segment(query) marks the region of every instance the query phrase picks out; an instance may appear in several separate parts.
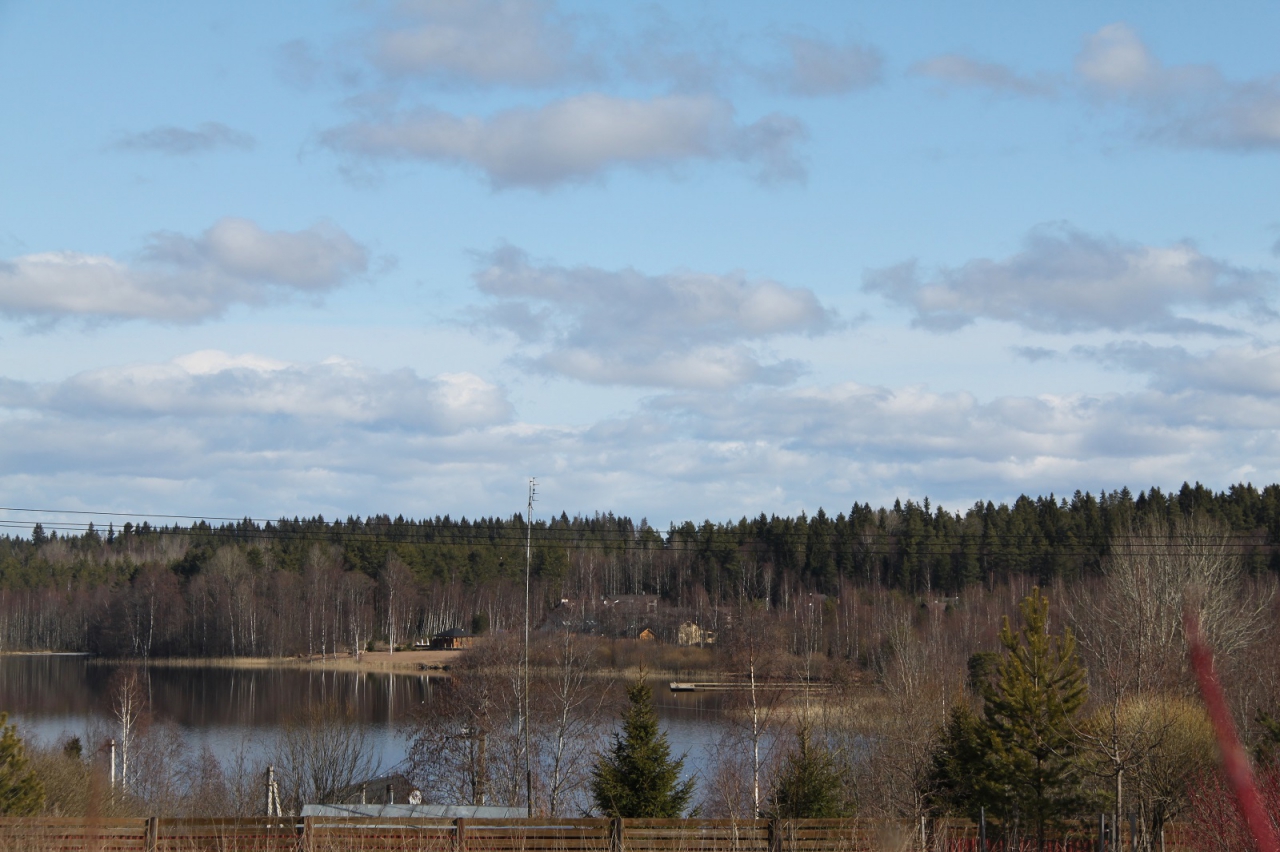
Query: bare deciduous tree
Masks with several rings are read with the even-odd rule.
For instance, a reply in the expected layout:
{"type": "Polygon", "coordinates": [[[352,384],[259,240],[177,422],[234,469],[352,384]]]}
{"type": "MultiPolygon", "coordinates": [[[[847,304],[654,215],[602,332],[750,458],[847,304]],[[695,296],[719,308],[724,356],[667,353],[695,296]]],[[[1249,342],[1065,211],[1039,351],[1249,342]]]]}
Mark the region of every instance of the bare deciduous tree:
{"type": "Polygon", "coordinates": [[[297,814],[303,804],[334,802],[342,792],[376,775],[380,768],[380,761],[374,751],[367,726],[363,725],[349,707],[331,701],[311,705],[286,723],[272,751],[272,761],[276,767],[284,806],[297,814]]]}
{"type": "Polygon", "coordinates": [[[412,740],[405,764],[427,801],[448,803],[517,805],[522,802],[524,783],[523,750],[516,717],[523,683],[520,675],[518,646],[508,637],[498,637],[468,652],[454,667],[454,676],[433,687],[435,691],[430,708],[411,721],[412,740]]]}
{"type": "Polygon", "coordinates": [[[1150,520],[1115,537],[1101,582],[1077,586],[1067,600],[1067,617],[1073,622],[1089,677],[1091,693],[1098,708],[1080,734],[1092,756],[1095,776],[1105,780],[1116,821],[1122,821],[1131,789],[1136,792],[1149,837],[1175,805],[1166,795],[1158,808],[1142,790],[1151,786],[1152,757],[1166,741],[1185,736],[1189,723],[1185,713],[1173,713],[1174,695],[1186,687],[1184,611],[1196,612],[1220,662],[1226,664],[1259,636],[1270,594],[1260,596],[1245,589],[1244,571],[1229,530],[1207,518],[1196,516],[1168,521],[1150,520]]]}
{"type": "Polygon", "coordinates": [[[541,672],[532,685],[530,721],[538,780],[547,815],[555,816],[584,811],[588,804],[587,789],[593,761],[614,715],[610,710],[612,681],[594,676],[593,652],[594,642],[564,631],[553,637],[534,658],[541,672]]]}
{"type": "Polygon", "coordinates": [[[112,678],[110,689],[112,713],[117,723],[119,733],[120,775],[121,790],[127,794],[130,786],[130,763],[131,753],[147,720],[147,692],[143,675],[135,665],[118,668],[112,678]]]}

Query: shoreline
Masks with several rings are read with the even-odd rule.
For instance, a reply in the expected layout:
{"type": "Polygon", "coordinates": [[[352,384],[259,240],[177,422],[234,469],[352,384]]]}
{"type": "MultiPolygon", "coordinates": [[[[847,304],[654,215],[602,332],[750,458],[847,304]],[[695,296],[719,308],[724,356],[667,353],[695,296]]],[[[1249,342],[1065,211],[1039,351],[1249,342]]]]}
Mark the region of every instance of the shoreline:
{"type": "MultiPolygon", "coordinates": [[[[391,654],[384,650],[360,653],[358,659],[350,654],[278,657],[161,657],[139,658],[97,657],[88,652],[25,651],[0,651],[0,656],[67,656],[82,657],[95,665],[143,665],[159,668],[192,668],[205,667],[250,670],[274,668],[344,672],[447,675],[451,666],[465,654],[464,650],[399,651],[391,654]]],[[[601,667],[590,672],[594,676],[608,676],[623,680],[634,680],[643,672],[647,680],[699,681],[723,678],[725,673],[712,670],[680,671],[654,670],[631,666],[624,669],[601,667]]]]}
{"type": "Polygon", "coordinates": [[[144,665],[152,667],[190,668],[203,667],[242,669],[288,668],[354,672],[393,672],[398,673],[443,672],[464,653],[459,650],[406,651],[390,653],[385,651],[361,652],[357,658],[350,654],[277,657],[161,657],[137,658],[97,657],[88,652],[14,651],[0,652],[0,656],[68,656],[83,657],[96,665],[144,665]]]}

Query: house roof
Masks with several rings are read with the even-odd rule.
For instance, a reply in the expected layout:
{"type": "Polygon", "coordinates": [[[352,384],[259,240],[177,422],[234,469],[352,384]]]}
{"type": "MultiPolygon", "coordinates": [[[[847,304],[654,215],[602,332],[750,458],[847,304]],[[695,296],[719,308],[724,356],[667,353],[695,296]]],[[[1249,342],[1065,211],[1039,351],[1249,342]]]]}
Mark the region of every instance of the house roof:
{"type": "Polygon", "coordinates": [[[302,817],[368,817],[399,818],[407,817],[462,818],[481,818],[494,819],[523,818],[527,816],[527,809],[494,806],[381,804],[307,804],[302,807],[302,817]]]}

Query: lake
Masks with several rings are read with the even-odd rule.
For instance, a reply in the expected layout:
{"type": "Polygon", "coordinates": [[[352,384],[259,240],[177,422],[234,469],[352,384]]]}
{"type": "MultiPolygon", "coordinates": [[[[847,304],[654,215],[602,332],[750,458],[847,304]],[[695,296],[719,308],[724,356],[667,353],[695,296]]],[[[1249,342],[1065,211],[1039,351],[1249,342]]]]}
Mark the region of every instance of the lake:
{"type": "MultiPolygon", "coordinates": [[[[310,703],[338,699],[349,706],[368,727],[385,769],[402,761],[409,743],[401,725],[416,712],[429,706],[441,675],[328,671],[319,668],[275,667],[232,668],[223,665],[148,665],[149,704],[153,723],[172,723],[193,746],[207,744],[222,758],[240,748],[259,753],[273,740],[286,720],[310,703]]],[[[114,732],[108,684],[117,667],[87,656],[58,654],[0,655],[0,711],[6,711],[22,737],[52,743],[72,734],[80,737],[88,748],[114,732]]],[[[655,704],[675,755],[687,753],[686,770],[696,774],[708,764],[708,753],[723,729],[723,693],[670,692],[665,681],[653,683],[655,704]]]]}

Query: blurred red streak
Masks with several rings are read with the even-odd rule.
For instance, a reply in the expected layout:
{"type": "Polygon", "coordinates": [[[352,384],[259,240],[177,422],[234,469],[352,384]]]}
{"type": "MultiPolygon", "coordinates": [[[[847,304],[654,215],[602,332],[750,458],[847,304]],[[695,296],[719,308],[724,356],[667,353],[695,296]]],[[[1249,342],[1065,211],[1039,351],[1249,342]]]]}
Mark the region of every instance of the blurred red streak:
{"type": "Polygon", "coordinates": [[[1223,769],[1240,812],[1260,852],[1280,852],[1280,844],[1261,800],[1248,759],[1241,745],[1214,666],[1212,653],[1202,640],[1198,618],[1189,608],[1184,614],[1184,626],[1189,644],[1191,665],[1216,734],[1222,758],[1223,769]]]}

